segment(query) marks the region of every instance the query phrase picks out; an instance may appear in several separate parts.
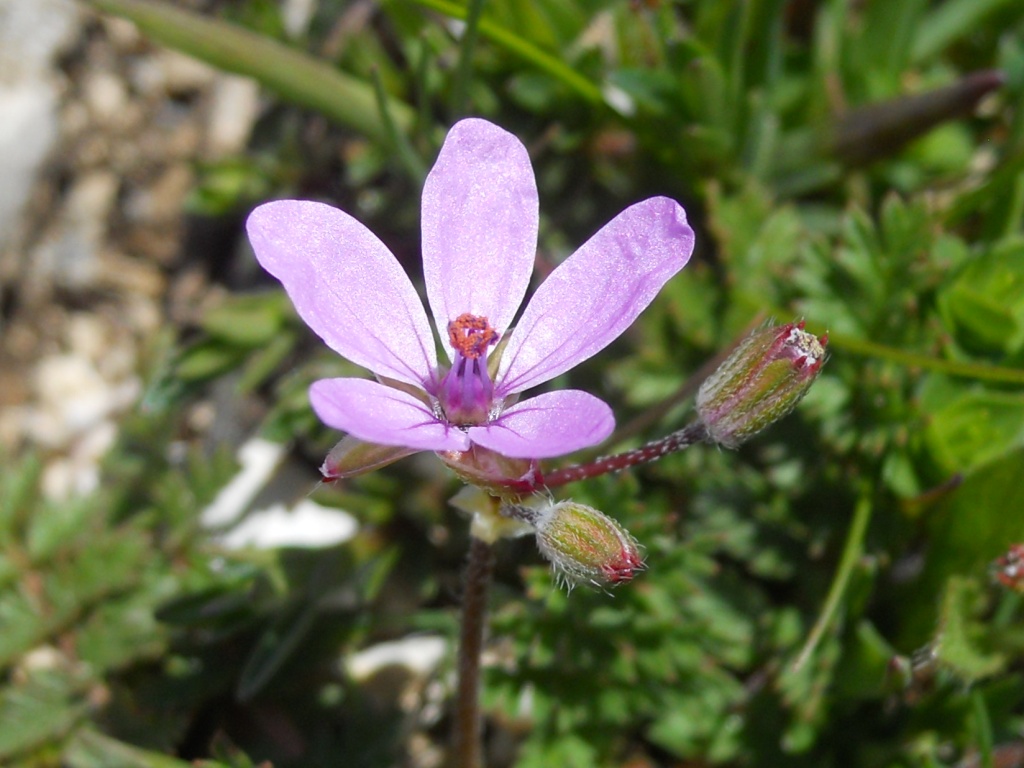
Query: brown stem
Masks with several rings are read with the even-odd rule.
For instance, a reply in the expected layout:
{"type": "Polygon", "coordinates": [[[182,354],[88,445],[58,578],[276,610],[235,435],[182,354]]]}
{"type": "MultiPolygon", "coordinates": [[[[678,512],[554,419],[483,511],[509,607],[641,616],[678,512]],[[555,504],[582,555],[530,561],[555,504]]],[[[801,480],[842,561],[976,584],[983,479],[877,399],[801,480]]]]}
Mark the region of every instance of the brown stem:
{"type": "Polygon", "coordinates": [[[858,108],[841,117],[833,129],[830,148],[832,153],[846,163],[852,165],[865,164],[879,158],[892,155],[908,142],[923,135],[941,123],[970,114],[985,95],[1003,86],[1007,77],[1001,70],[984,70],[967,74],[957,81],[947,86],[915,95],[907,96],[858,108]]]}
{"type": "Polygon", "coordinates": [[[458,654],[458,677],[452,737],[452,765],[456,768],[482,768],[482,731],[479,696],[480,682],[480,660],[483,646],[488,592],[494,565],[493,547],[477,537],[471,537],[468,563],[466,568],[458,654]]]}

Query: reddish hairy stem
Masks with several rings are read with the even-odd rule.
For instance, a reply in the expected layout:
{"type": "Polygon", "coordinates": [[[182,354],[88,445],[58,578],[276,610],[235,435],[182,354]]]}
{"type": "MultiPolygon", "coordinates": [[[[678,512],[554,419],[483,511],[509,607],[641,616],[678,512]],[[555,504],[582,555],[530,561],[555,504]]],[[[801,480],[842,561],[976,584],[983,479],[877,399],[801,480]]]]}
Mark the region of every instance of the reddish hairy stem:
{"type": "Polygon", "coordinates": [[[482,731],[479,696],[480,680],[480,664],[486,620],[487,597],[494,564],[493,547],[475,536],[471,538],[468,562],[466,567],[458,655],[458,677],[452,737],[452,765],[456,768],[482,768],[482,731]]]}
{"type": "Polygon", "coordinates": [[[637,448],[621,453],[600,457],[591,462],[559,468],[544,476],[543,485],[548,488],[554,488],[573,482],[619,471],[656,460],[669,454],[686,448],[707,438],[707,433],[703,424],[697,422],[666,436],[637,448]]]}

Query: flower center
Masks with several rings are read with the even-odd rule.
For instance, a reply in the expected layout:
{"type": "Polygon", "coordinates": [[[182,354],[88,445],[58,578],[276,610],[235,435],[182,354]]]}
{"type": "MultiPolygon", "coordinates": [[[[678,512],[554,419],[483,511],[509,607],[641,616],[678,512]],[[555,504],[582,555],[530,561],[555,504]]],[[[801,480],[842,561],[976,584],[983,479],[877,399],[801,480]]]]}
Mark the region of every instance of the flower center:
{"type": "Polygon", "coordinates": [[[497,342],[499,335],[485,317],[464,313],[448,323],[449,341],[455,352],[453,363],[441,384],[438,394],[440,405],[448,422],[457,426],[466,426],[483,423],[487,420],[492,406],[493,386],[487,368],[487,348],[497,342]]]}

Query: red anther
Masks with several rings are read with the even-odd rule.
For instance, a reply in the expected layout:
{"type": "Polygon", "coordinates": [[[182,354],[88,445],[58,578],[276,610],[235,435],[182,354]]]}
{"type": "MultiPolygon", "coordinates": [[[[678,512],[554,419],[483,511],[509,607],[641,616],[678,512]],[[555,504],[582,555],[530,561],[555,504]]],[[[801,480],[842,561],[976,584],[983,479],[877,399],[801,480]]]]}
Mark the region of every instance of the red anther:
{"type": "Polygon", "coordinates": [[[488,346],[495,343],[498,339],[498,333],[490,325],[486,317],[475,316],[469,313],[464,313],[448,324],[449,341],[454,349],[468,359],[477,359],[485,355],[488,346]]]}

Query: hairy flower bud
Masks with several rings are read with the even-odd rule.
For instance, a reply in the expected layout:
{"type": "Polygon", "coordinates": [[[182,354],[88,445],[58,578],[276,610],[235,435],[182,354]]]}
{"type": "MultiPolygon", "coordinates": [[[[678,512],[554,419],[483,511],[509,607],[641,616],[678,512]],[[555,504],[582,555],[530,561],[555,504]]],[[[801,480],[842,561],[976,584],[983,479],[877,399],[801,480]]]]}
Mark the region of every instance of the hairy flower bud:
{"type": "Polygon", "coordinates": [[[610,517],[595,509],[572,501],[563,501],[530,511],[531,522],[536,529],[536,541],[541,552],[568,585],[587,583],[600,587],[617,584],[631,580],[637,571],[644,567],[638,544],[628,531],[610,517]]]}
{"type": "Polygon", "coordinates": [[[331,449],[320,469],[324,481],[329,482],[359,475],[384,467],[414,452],[413,450],[405,447],[385,446],[363,441],[351,436],[346,436],[331,449]]]}
{"type": "Polygon", "coordinates": [[[805,331],[803,321],[779,326],[768,325],[758,329],[744,339],[724,363],[702,385],[697,395],[696,409],[710,439],[723,446],[733,448],[791,411],[804,395],[818,375],[825,359],[826,336],[816,337],[805,331]]]}

